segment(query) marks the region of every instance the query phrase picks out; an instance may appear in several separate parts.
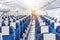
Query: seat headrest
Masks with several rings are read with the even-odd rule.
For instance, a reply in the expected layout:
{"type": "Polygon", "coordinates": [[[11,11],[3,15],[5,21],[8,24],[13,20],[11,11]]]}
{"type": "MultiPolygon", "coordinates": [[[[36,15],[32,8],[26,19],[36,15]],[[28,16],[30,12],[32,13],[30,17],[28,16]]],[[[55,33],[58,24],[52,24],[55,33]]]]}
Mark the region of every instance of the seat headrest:
{"type": "Polygon", "coordinates": [[[40,27],[41,26],[45,25],[45,22],[41,22],[43,23],[40,23],[40,27]]]}
{"type": "Polygon", "coordinates": [[[56,35],[52,33],[46,33],[48,34],[43,34],[43,39],[46,40],[56,40],[56,35]]]}
{"type": "Polygon", "coordinates": [[[57,27],[58,25],[59,27],[60,23],[59,22],[55,22],[54,25],[55,30],[57,27]]]}
{"type": "Polygon", "coordinates": [[[47,26],[41,26],[41,33],[49,33],[49,27],[47,26]]]}
{"type": "Polygon", "coordinates": [[[9,35],[9,26],[3,26],[2,29],[2,35],[9,35]]]}
{"type": "Polygon", "coordinates": [[[11,26],[15,29],[16,29],[16,23],[15,22],[11,22],[10,25],[11,26]]]}

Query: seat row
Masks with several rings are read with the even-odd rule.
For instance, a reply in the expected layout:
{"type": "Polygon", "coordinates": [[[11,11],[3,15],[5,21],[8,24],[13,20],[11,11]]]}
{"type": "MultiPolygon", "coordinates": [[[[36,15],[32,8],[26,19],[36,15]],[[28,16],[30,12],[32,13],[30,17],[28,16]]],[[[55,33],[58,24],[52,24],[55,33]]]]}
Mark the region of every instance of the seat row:
{"type": "MultiPolygon", "coordinates": [[[[60,34],[58,33],[58,29],[53,29],[53,27],[52,27],[50,22],[55,19],[52,19],[50,20],[50,18],[48,19],[48,16],[46,20],[45,16],[41,16],[36,18],[38,18],[38,21],[36,23],[37,26],[36,26],[38,29],[37,30],[39,30],[39,31],[36,31],[36,40],[60,40],[60,34]],[[40,18],[40,19],[39,19],[40,18]],[[50,21],[49,20],[50,20],[50,21]],[[49,23],[50,23],[50,24],[49,23]],[[38,34],[37,34],[38,33],[38,34]]],[[[58,24],[57,22],[55,25],[58,24]]],[[[59,26],[59,25],[58,26],[59,26]]]]}
{"type": "Polygon", "coordinates": [[[24,17],[20,18],[20,16],[14,17],[14,16],[3,16],[3,17],[0,17],[0,32],[2,36],[0,37],[1,38],[1,40],[20,40],[21,37],[21,35],[23,32],[22,32],[22,29],[24,30],[27,28],[24,29],[24,27],[27,27],[28,24],[29,24],[30,21],[30,16],[24,16],[24,17]],[[23,29],[21,25],[21,21],[24,20],[23,23],[25,23],[25,24],[22,24],[22,25],[26,25],[26,26],[23,26],[23,29]],[[27,23],[25,23],[25,20],[27,23]],[[22,18],[23,18],[23,19],[22,18]],[[22,19],[22,20],[21,19],[22,19]],[[27,23],[28,23],[28,24],[27,23]],[[21,29],[22,28],[22,29],[21,29]]]}

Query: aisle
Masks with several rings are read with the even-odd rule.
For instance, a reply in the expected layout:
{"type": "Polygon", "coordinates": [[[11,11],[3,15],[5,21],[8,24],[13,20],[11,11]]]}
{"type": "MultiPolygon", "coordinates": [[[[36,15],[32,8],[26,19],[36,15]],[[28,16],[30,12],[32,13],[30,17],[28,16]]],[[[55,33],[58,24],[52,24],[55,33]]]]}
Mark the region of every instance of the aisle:
{"type": "Polygon", "coordinates": [[[35,20],[33,20],[31,28],[29,35],[28,40],[35,40],[35,20]]]}

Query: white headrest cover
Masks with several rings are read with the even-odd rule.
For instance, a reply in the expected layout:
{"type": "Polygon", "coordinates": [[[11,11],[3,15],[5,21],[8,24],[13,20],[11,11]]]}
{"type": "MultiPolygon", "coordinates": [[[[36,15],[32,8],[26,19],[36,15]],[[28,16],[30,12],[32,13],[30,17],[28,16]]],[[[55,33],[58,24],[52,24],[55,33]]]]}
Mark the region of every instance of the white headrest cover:
{"type": "Polygon", "coordinates": [[[41,26],[41,33],[48,33],[49,31],[49,27],[47,26],[41,26]]]}
{"type": "Polygon", "coordinates": [[[9,26],[3,26],[2,29],[2,35],[9,35],[9,26]]]}
{"type": "Polygon", "coordinates": [[[43,34],[43,35],[44,38],[42,39],[47,40],[56,40],[56,35],[51,33],[47,33],[49,34],[43,34]]]}

